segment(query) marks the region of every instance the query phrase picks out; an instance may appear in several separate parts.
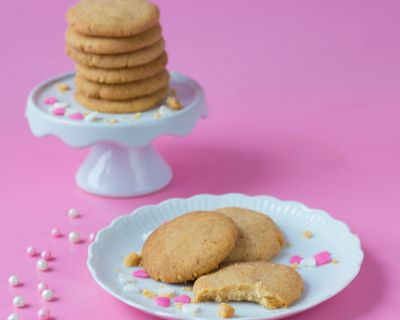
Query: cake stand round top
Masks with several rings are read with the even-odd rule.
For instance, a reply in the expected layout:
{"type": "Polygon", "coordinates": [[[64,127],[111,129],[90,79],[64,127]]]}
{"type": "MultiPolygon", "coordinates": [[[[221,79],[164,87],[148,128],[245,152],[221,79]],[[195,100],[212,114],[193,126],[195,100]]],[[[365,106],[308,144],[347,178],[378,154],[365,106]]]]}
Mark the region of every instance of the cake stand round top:
{"type": "Polygon", "coordinates": [[[74,81],[75,73],[68,73],[45,81],[32,90],[28,98],[26,113],[30,127],[34,135],[39,137],[49,135],[56,136],[69,145],[79,148],[90,146],[96,143],[105,141],[114,143],[124,147],[140,147],[148,145],[152,140],[162,135],[169,135],[184,136],[190,133],[199,119],[207,114],[205,98],[202,88],[193,80],[182,74],[171,72],[170,88],[176,91],[176,95],[183,106],[181,110],[173,110],[163,105],[158,106],[148,111],[139,113],[113,114],[98,113],[85,108],[74,99],[74,81]]]}

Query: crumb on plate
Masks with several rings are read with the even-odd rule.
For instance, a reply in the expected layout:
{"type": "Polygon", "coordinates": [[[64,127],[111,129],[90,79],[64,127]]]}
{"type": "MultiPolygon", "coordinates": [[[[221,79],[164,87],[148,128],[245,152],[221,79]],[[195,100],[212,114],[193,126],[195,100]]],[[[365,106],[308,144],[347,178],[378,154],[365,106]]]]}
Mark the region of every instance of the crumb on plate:
{"type": "Polygon", "coordinates": [[[139,266],[141,262],[141,256],[134,252],[130,252],[124,259],[124,265],[127,267],[132,267],[139,266]]]}
{"type": "Polygon", "coordinates": [[[306,239],[311,239],[313,237],[313,233],[311,231],[307,230],[303,232],[303,234],[306,239]]]}
{"type": "Polygon", "coordinates": [[[167,106],[172,109],[175,110],[179,110],[183,108],[183,107],[179,100],[174,96],[169,96],[166,101],[167,106]]]}
{"type": "Polygon", "coordinates": [[[157,295],[155,293],[149,290],[145,289],[142,290],[142,295],[146,298],[153,298],[157,295]]]}
{"type": "Polygon", "coordinates": [[[232,306],[226,303],[221,303],[219,307],[218,314],[220,317],[225,318],[230,318],[234,316],[235,310],[232,306]]]}

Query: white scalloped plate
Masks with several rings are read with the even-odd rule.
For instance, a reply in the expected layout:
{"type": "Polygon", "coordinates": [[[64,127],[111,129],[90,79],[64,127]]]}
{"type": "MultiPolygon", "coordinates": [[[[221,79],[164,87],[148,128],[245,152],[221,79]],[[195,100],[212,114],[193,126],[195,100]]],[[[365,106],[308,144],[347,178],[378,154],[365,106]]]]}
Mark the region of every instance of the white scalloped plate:
{"type": "MultiPolygon", "coordinates": [[[[256,304],[243,302],[231,303],[236,310],[236,318],[249,320],[264,319],[278,319],[298,313],[313,307],[330,298],[345,288],[358,274],[363,258],[363,254],[358,237],[351,233],[347,225],[340,221],[334,219],[327,213],[323,211],[309,208],[301,203],[289,201],[282,201],[269,196],[249,196],[237,194],[216,195],[200,195],[185,199],[171,199],[156,205],[146,206],[139,208],[131,215],[123,216],[114,220],[111,225],[98,232],[95,242],[89,248],[88,267],[96,282],[105,290],[118,299],[136,308],[153,315],[170,319],[218,319],[217,315],[218,303],[199,303],[200,309],[196,315],[188,314],[178,310],[173,304],[167,308],[156,306],[152,299],[148,299],[137,293],[126,294],[122,292],[122,284],[118,281],[117,267],[123,272],[131,273],[133,269],[123,267],[123,257],[131,251],[140,252],[145,239],[153,230],[166,221],[189,211],[198,210],[211,210],[219,207],[230,206],[238,206],[256,210],[270,215],[282,230],[291,246],[284,249],[279,257],[273,261],[288,264],[289,258],[295,254],[305,257],[312,256],[319,251],[329,251],[340,263],[314,267],[301,267],[299,270],[305,282],[305,291],[301,299],[291,307],[272,311],[256,304]],[[314,234],[314,238],[306,239],[303,235],[304,230],[311,230],[314,234]]],[[[140,279],[136,284],[142,289],[148,289],[156,293],[161,283],[149,279],[140,279]]],[[[182,290],[182,285],[166,285],[174,288],[177,294],[193,294],[182,290]]]]}

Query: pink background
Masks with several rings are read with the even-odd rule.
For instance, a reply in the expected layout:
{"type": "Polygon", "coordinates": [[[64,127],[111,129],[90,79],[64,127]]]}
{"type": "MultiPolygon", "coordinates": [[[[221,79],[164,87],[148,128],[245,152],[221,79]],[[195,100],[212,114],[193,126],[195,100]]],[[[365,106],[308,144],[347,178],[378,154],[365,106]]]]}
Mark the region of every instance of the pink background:
{"type": "Polygon", "coordinates": [[[191,136],[185,139],[162,137],[155,144],[174,169],[175,177],[171,185],[161,192],[141,198],[120,200],[95,197],[81,192],[74,183],[74,174],[88,150],[73,150],[54,138],[37,139],[32,136],[24,118],[25,101],[29,90],[44,78],[73,69],[72,63],[63,53],[64,12],[74,0],[1,0],[0,5],[0,60],[1,146],[0,171],[0,318],[4,319],[13,309],[11,304],[12,294],[21,293],[31,306],[21,311],[24,319],[33,319],[40,302],[33,288],[41,277],[56,290],[58,300],[47,305],[57,319],[126,319],[154,319],[118,302],[96,286],[85,267],[87,244],[69,246],[65,238],[56,240],[49,237],[49,230],[56,226],[66,232],[75,228],[86,237],[88,233],[109,224],[112,219],[145,204],[156,203],[171,197],[186,197],[200,193],[242,192],[249,194],[270,194],[280,198],[301,201],[313,207],[322,208],[348,223],[360,237],[366,254],[361,273],[350,286],[331,300],[292,319],[389,319],[399,310],[399,281],[400,260],[398,256],[400,191],[400,77],[399,4],[398,0],[274,1],[159,0],[170,59],[170,69],[183,72],[198,80],[207,92],[210,114],[206,121],[201,121],[191,136]],[[57,259],[50,264],[54,270],[43,275],[36,272],[33,259],[23,254],[29,244],[52,250],[57,259]],[[68,207],[77,207],[85,215],[71,225],[66,216],[68,207]],[[10,290],[6,279],[13,273],[18,274],[26,285],[10,290]]]}

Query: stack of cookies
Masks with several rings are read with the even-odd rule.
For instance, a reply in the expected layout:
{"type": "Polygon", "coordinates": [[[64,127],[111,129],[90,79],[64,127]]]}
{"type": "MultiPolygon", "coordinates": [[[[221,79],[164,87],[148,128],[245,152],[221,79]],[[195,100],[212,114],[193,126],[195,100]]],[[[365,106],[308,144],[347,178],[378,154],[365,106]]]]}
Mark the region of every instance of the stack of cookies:
{"type": "Polygon", "coordinates": [[[167,55],[159,21],[159,10],[156,5],[146,0],[82,0],[67,11],[67,19],[69,26],[66,33],[66,52],[76,63],[76,99],[84,106],[92,110],[109,113],[124,113],[145,111],[154,107],[166,98],[168,93],[169,74],[166,69],[167,61],[167,55]]]}

